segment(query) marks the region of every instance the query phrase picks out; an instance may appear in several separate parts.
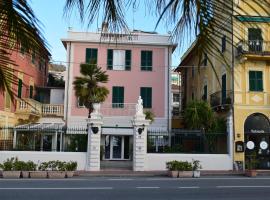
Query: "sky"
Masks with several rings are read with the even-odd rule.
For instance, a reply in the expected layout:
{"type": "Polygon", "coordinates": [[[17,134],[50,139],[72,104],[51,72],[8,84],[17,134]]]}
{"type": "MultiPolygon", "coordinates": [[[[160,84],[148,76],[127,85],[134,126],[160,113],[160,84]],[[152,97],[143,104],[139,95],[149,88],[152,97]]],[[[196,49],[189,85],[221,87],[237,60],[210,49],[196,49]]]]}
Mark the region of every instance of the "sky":
{"type": "MultiPolygon", "coordinates": [[[[40,21],[43,35],[46,39],[51,53],[53,62],[59,64],[65,64],[66,58],[66,50],[62,44],[61,39],[66,37],[68,28],[72,26],[72,30],[77,31],[91,31],[95,32],[99,28],[101,23],[100,19],[97,20],[87,28],[87,24],[82,24],[77,14],[74,13],[68,18],[63,15],[64,11],[65,0],[31,0],[30,4],[35,14],[40,21]]],[[[130,29],[137,29],[146,31],[156,31],[161,34],[166,34],[170,31],[170,27],[165,26],[163,22],[155,29],[156,24],[158,17],[148,14],[149,10],[146,8],[144,3],[140,3],[142,4],[137,5],[138,7],[134,13],[132,6],[129,8],[125,15],[128,25],[130,29]]],[[[174,53],[172,57],[172,66],[177,66],[183,53],[183,49],[177,48],[174,53]]]]}

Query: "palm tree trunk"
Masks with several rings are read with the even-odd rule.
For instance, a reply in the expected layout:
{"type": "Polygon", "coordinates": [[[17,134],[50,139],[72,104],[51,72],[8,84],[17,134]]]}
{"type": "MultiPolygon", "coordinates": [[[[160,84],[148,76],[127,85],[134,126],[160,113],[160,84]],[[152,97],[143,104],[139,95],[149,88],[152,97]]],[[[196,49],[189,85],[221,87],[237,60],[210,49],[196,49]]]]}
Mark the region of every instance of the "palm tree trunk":
{"type": "Polygon", "coordinates": [[[88,113],[88,118],[91,118],[91,114],[93,111],[93,103],[91,103],[89,104],[88,113]]]}

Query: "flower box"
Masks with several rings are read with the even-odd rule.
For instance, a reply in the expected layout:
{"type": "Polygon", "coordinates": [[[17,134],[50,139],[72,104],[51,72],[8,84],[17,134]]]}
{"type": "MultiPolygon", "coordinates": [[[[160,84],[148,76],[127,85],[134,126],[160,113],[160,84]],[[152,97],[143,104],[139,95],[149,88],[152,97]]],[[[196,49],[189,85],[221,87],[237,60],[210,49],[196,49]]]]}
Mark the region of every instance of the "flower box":
{"type": "Polygon", "coordinates": [[[192,178],[193,174],[193,172],[191,171],[179,171],[179,178],[192,178]]]}
{"type": "Polygon", "coordinates": [[[64,171],[48,171],[48,178],[65,178],[66,174],[66,172],[64,171]]]}
{"type": "Polygon", "coordinates": [[[47,171],[30,171],[30,178],[47,178],[47,171]]]}
{"type": "Polygon", "coordinates": [[[20,178],[21,172],[22,171],[4,171],[2,172],[3,178],[18,178],[16,179],[20,178]]]}

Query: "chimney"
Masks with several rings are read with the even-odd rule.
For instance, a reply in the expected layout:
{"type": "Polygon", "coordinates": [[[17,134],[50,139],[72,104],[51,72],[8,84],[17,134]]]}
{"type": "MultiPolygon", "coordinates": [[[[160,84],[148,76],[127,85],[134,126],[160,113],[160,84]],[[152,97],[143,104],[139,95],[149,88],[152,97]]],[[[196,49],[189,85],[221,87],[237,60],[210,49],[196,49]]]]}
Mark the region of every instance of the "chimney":
{"type": "Polygon", "coordinates": [[[108,23],[107,22],[103,22],[102,25],[102,32],[108,32],[108,23]]]}

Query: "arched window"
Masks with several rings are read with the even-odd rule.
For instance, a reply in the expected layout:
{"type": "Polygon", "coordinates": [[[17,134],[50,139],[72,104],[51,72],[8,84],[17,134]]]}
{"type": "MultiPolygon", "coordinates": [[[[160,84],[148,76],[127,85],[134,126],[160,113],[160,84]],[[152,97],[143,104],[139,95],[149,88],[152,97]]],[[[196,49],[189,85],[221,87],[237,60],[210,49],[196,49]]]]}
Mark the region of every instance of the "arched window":
{"type": "Polygon", "coordinates": [[[260,113],[255,113],[251,115],[247,117],[247,118],[244,125],[244,130],[245,134],[254,133],[254,134],[259,133],[270,133],[270,126],[269,119],[264,115],[260,113]]]}

